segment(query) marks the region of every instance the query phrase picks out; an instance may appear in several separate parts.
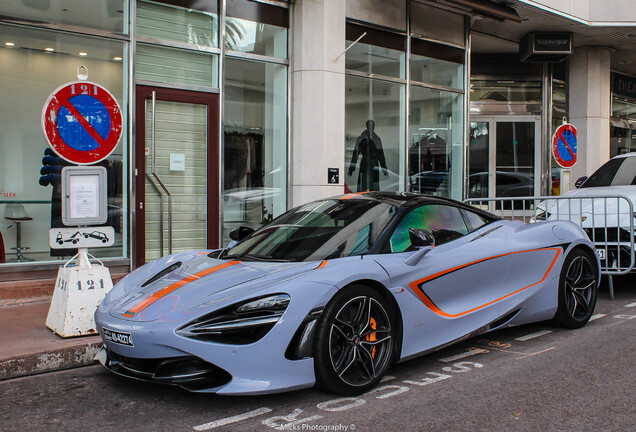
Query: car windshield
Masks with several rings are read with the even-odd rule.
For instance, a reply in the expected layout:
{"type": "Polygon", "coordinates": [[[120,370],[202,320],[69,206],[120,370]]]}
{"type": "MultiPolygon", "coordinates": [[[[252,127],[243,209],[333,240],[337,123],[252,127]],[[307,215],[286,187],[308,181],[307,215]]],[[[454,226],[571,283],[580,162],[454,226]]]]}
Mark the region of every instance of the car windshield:
{"type": "Polygon", "coordinates": [[[315,261],[363,254],[367,253],[396,212],[396,206],[365,199],[328,199],[307,204],[294,209],[282,215],[241,242],[226,251],[221,258],[260,261],[315,261]]]}
{"type": "Polygon", "coordinates": [[[636,157],[613,158],[603,165],[582,184],[581,188],[612,186],[627,185],[636,185],[636,157]]]}

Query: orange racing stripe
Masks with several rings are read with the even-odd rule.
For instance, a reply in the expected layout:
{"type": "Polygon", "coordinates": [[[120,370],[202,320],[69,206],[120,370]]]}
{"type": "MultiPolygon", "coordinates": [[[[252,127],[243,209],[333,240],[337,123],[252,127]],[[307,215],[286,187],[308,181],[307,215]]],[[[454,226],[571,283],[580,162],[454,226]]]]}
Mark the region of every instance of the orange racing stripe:
{"type": "Polygon", "coordinates": [[[543,248],[524,251],[512,252],[482,259],[446,270],[437,273],[410,283],[409,286],[418,296],[423,303],[436,314],[450,318],[456,318],[478,310],[507,298],[522,291],[545,281],[555,264],[562,251],[560,248],[543,248]],[[420,287],[425,283],[442,276],[460,269],[485,261],[505,256],[536,251],[543,251],[546,250],[552,250],[556,251],[555,256],[546,272],[541,280],[504,296],[469,310],[455,314],[450,314],[439,309],[420,287]]]}
{"type": "Polygon", "coordinates": [[[325,267],[328,261],[329,260],[324,260],[319,266],[314,269],[319,269],[325,267]]]}
{"type": "Polygon", "coordinates": [[[369,193],[371,191],[363,191],[365,192],[350,193],[343,196],[338,199],[341,200],[347,200],[355,197],[359,195],[361,195],[369,193]]]}
{"type": "Polygon", "coordinates": [[[158,291],[154,294],[146,298],[136,305],[121,315],[127,317],[132,317],[161,298],[169,294],[179,288],[187,284],[219,270],[238,264],[241,261],[231,261],[226,263],[215,266],[189,276],[166,287],[158,291]]]}

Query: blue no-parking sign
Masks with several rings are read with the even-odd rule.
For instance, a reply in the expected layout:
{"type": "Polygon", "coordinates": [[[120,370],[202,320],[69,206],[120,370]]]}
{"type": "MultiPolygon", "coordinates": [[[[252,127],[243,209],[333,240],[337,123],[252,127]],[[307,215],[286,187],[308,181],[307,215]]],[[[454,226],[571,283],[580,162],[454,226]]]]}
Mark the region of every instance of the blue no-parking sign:
{"type": "Polygon", "coordinates": [[[566,123],[557,128],[552,138],[552,150],[555,161],[563,168],[571,168],[577,163],[577,130],[572,124],[566,123]]]}
{"type": "Polygon", "coordinates": [[[70,162],[80,164],[91,164],[101,161],[110,155],[115,148],[121,136],[122,130],[122,116],[120,107],[116,100],[108,90],[101,86],[92,82],[82,80],[65,84],[54,91],[48,99],[43,108],[42,121],[43,130],[51,148],[61,157],[70,162]]]}

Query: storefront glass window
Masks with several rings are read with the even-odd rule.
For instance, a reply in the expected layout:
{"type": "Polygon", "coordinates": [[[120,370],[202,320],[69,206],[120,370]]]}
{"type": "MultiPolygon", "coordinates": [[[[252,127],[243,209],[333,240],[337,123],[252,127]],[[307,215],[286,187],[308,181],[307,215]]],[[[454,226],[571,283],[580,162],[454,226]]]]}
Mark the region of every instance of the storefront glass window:
{"type": "Polygon", "coordinates": [[[167,82],[172,84],[214,88],[218,87],[218,55],[211,54],[188,50],[138,43],[136,57],[136,79],[158,82],[167,82]]]}
{"type": "Polygon", "coordinates": [[[396,35],[351,24],[348,24],[346,34],[348,46],[361,36],[363,37],[356,43],[350,47],[346,54],[346,69],[359,72],[397,78],[405,78],[405,40],[403,36],[396,35]]]}
{"type": "Polygon", "coordinates": [[[622,96],[613,95],[612,100],[612,116],[610,122],[610,157],[631,152],[636,151],[636,101],[622,96]]]}
{"type": "Polygon", "coordinates": [[[353,192],[372,191],[403,191],[405,136],[405,85],[397,83],[350,76],[345,79],[346,92],[345,105],[345,180],[346,188],[353,192]]]}
{"type": "Polygon", "coordinates": [[[24,0],[20,1],[0,1],[0,15],[32,22],[58,24],[73,26],[120,33],[128,33],[128,8],[129,0],[110,0],[106,1],[98,0],[24,0]]]}
{"type": "Polygon", "coordinates": [[[613,157],[617,155],[624,154],[636,151],[636,130],[621,127],[611,126],[610,129],[610,157],[613,157]]]}
{"type": "Polygon", "coordinates": [[[410,190],[414,192],[450,197],[457,199],[462,199],[463,169],[463,95],[457,93],[434,90],[417,86],[411,86],[410,136],[409,149],[409,174],[410,190]]]}
{"type": "Polygon", "coordinates": [[[223,236],[224,244],[228,243],[230,230],[239,226],[249,226],[256,229],[286,211],[287,148],[287,67],[283,65],[227,58],[225,75],[223,176],[224,182],[224,225],[223,236]]]}
{"type": "Polygon", "coordinates": [[[227,0],[227,15],[225,29],[225,46],[228,50],[274,57],[283,59],[287,57],[287,43],[288,9],[244,0],[227,0]]]}
{"type": "Polygon", "coordinates": [[[218,15],[213,13],[196,11],[179,7],[143,1],[137,4],[137,14],[136,31],[138,36],[161,40],[188,44],[202,49],[207,48],[218,48],[218,15]]]}
{"type": "Polygon", "coordinates": [[[517,81],[509,80],[489,81],[471,80],[470,88],[471,94],[471,102],[487,101],[502,102],[536,102],[541,103],[541,83],[538,81],[517,81]]]}
{"type": "Polygon", "coordinates": [[[463,89],[464,85],[464,72],[463,64],[464,50],[431,42],[414,39],[412,39],[411,46],[411,80],[423,83],[448,87],[463,89]]]}
{"type": "MultiPolygon", "coordinates": [[[[0,25],[0,116],[3,126],[0,130],[0,233],[6,253],[4,257],[5,264],[15,264],[18,257],[15,248],[26,248],[20,251],[27,261],[44,262],[75,254],[75,250],[52,250],[49,246],[49,229],[62,227],[61,218],[60,168],[69,164],[54,155],[45,153],[48,147],[41,125],[43,105],[51,93],[63,84],[77,79],[76,73],[79,65],[87,66],[89,80],[106,87],[118,101],[124,113],[128,112],[128,97],[125,84],[127,50],[123,42],[47,31],[31,30],[16,26],[0,25]],[[18,223],[8,218],[18,208],[24,219],[18,223]],[[18,227],[22,238],[17,239],[18,227]]],[[[108,175],[108,225],[114,226],[116,234],[114,246],[89,250],[91,254],[100,258],[127,256],[128,232],[127,213],[127,176],[121,174],[128,172],[126,156],[128,152],[127,134],[125,132],[115,150],[108,159],[98,164],[106,167],[108,175]]],[[[123,131],[128,130],[127,115],[123,115],[123,131]]]]}

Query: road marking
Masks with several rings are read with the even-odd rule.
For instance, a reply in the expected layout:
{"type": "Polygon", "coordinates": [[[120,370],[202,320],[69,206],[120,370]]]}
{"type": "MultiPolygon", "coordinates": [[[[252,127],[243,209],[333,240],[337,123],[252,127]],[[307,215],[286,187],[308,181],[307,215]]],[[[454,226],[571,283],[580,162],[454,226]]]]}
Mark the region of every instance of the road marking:
{"type": "Polygon", "coordinates": [[[197,431],[204,431],[215,428],[242,421],[251,418],[256,417],[268,413],[272,411],[272,409],[264,407],[258,409],[234,416],[225,418],[218,420],[213,421],[202,425],[194,426],[193,429],[197,431]]]}
{"type": "Polygon", "coordinates": [[[549,334],[553,332],[549,330],[544,330],[542,331],[541,331],[524,336],[517,338],[515,338],[515,340],[520,341],[525,341],[540,337],[549,334]]]}
{"type": "Polygon", "coordinates": [[[483,353],[487,353],[490,351],[483,349],[476,348],[478,349],[473,348],[468,351],[454,356],[441,359],[439,360],[442,362],[452,362],[471,356],[483,353]]]}
{"type": "Polygon", "coordinates": [[[632,303],[631,303],[625,306],[625,307],[629,308],[636,307],[636,302],[632,303]]]}
{"type": "Polygon", "coordinates": [[[262,424],[269,427],[273,429],[282,430],[300,430],[300,427],[298,425],[323,418],[323,416],[319,415],[315,415],[308,417],[298,419],[298,416],[304,412],[301,408],[296,408],[293,412],[288,415],[284,416],[276,416],[263,420],[262,424]]]}
{"type": "Polygon", "coordinates": [[[386,375],[381,379],[380,383],[384,383],[384,382],[392,380],[396,378],[395,376],[386,375]]]}
{"type": "Polygon", "coordinates": [[[531,353],[518,358],[515,360],[523,359],[527,357],[528,357],[544,353],[551,350],[555,349],[557,347],[552,347],[535,353],[531,353]]]}
{"type": "Polygon", "coordinates": [[[594,314],[589,320],[590,322],[604,317],[608,315],[604,314],[594,314]]]}
{"type": "Polygon", "coordinates": [[[343,398],[335,399],[317,404],[316,407],[322,410],[332,412],[339,412],[348,410],[366,404],[366,400],[361,398],[345,397],[343,398]]]}

